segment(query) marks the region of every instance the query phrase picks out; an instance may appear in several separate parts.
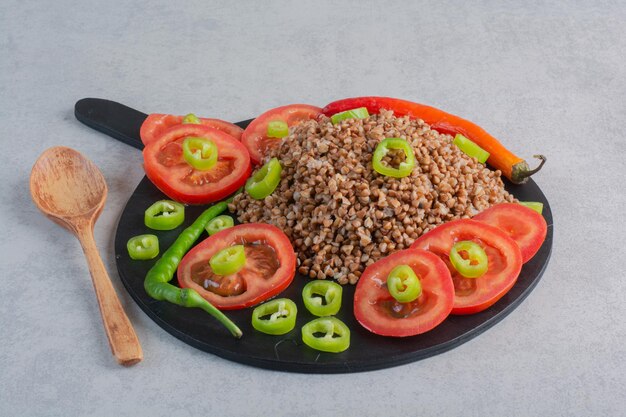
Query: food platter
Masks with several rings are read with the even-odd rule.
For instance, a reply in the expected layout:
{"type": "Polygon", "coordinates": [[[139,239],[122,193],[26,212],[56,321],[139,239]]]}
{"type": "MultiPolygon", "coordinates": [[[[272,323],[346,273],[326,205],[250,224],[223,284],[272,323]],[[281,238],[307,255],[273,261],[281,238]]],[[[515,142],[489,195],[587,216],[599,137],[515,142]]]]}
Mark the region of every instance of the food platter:
{"type": "MultiPolygon", "coordinates": [[[[336,354],[316,351],[303,344],[300,333],[301,326],[315,318],[304,307],[301,296],[302,289],[309,279],[297,274],[292,285],[280,295],[292,299],[298,305],[298,317],[295,329],[283,336],[271,336],[254,331],[251,324],[251,309],[230,311],[226,314],[242,329],[244,336],[237,340],[214,319],[201,310],[185,308],[150,298],[143,289],[144,277],[155,261],[131,261],[126,250],[126,243],[130,237],[148,232],[143,222],[144,210],[155,201],[166,198],[145,176],[130,197],[119,219],[115,239],[115,257],[120,278],[132,298],[147,315],[166,331],[186,343],[199,349],[236,362],[258,367],[283,371],[314,373],[342,373],[368,371],[396,366],[426,358],[450,350],[477,336],[509,315],[532,291],[539,281],[548,263],[551,254],[553,235],[552,215],[549,203],[535,182],[531,179],[525,185],[514,185],[505,180],[506,189],[520,200],[541,202],[545,205],[543,213],[548,225],[546,239],[536,255],[524,266],[514,287],[494,305],[486,310],[470,316],[450,316],[440,325],[427,333],[405,338],[389,338],[375,335],[361,327],[354,317],[352,305],[354,286],[344,286],[343,304],[337,316],[351,329],[351,347],[344,352],[336,354]]],[[[115,102],[99,99],[83,99],[76,103],[75,114],[78,120],[95,129],[139,149],[143,147],[139,137],[139,127],[148,115],[115,102]]],[[[165,249],[172,243],[182,228],[189,225],[207,206],[188,206],[184,225],[172,231],[159,232],[160,246],[165,249]]],[[[244,128],[251,120],[235,123],[244,128]]]]}

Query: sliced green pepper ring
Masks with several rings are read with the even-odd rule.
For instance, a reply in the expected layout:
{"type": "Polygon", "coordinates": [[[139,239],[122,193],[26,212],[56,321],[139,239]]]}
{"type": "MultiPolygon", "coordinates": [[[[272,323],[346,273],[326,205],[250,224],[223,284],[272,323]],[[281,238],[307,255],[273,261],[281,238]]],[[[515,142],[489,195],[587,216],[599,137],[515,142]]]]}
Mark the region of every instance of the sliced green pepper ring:
{"type": "Polygon", "coordinates": [[[217,275],[230,275],[236,273],[242,269],[246,262],[246,258],[245,254],[244,245],[234,245],[221,250],[210,259],[209,263],[213,272],[217,275]]]}
{"type": "Polygon", "coordinates": [[[281,138],[285,137],[289,135],[289,127],[287,123],[283,121],[278,120],[268,122],[267,131],[267,136],[274,138],[281,138]]]}
{"type": "Polygon", "coordinates": [[[217,162],[218,156],[218,149],[214,142],[206,138],[198,137],[187,137],[183,142],[182,146],[184,159],[194,168],[198,170],[208,170],[214,166],[217,162]]]}
{"type": "Polygon", "coordinates": [[[464,277],[469,278],[477,278],[483,275],[487,272],[489,264],[487,255],[483,248],[478,244],[472,241],[461,241],[454,244],[449,255],[450,261],[455,269],[464,277]]]}
{"type": "Polygon", "coordinates": [[[177,202],[170,200],[160,200],[151,205],[144,213],[144,222],[147,227],[156,230],[172,230],[179,226],[184,222],[185,216],[185,209],[183,205],[177,202]]]}
{"type": "Polygon", "coordinates": [[[305,344],[314,349],[322,351],[336,353],[344,351],[350,346],[350,329],[341,321],[334,317],[320,317],[306,324],[302,327],[302,339],[305,344]]]}
{"type": "Polygon", "coordinates": [[[386,138],[378,144],[373,154],[372,163],[374,170],[383,175],[398,178],[402,178],[410,175],[415,165],[415,157],[412,148],[406,140],[399,138],[386,138]],[[399,164],[397,169],[382,163],[383,159],[391,149],[396,150],[402,150],[405,155],[405,160],[399,164]]]}
{"type": "Polygon", "coordinates": [[[201,122],[199,118],[194,114],[192,113],[188,113],[183,119],[182,123],[185,124],[201,124],[201,122]]]}
{"type": "Polygon", "coordinates": [[[259,306],[254,309],[252,315],[252,324],[255,329],[266,334],[277,335],[281,335],[289,332],[295,327],[297,314],[297,306],[292,300],[283,298],[270,301],[259,306]]]}
{"type": "Polygon", "coordinates": [[[342,299],[342,286],[332,281],[320,280],[314,280],[305,285],[302,294],[304,304],[308,311],[317,316],[330,316],[336,314],[340,310],[342,299]]]}
{"type": "Polygon", "coordinates": [[[334,114],[331,116],[331,120],[332,124],[336,124],[344,120],[351,119],[364,119],[370,116],[366,107],[361,107],[334,114]]]}
{"type": "Polygon", "coordinates": [[[454,139],[453,144],[460,148],[460,150],[469,156],[477,159],[480,163],[484,164],[490,156],[490,153],[483,149],[478,145],[472,141],[461,134],[457,134],[454,139]]]}
{"type": "Polygon", "coordinates": [[[543,203],[539,202],[524,202],[520,201],[519,204],[523,205],[539,213],[540,214],[542,214],[543,208],[543,203]]]}
{"type": "Polygon", "coordinates": [[[207,233],[211,236],[222,230],[229,228],[234,226],[234,222],[233,218],[227,215],[221,215],[216,217],[207,224],[206,229],[207,233]]]}
{"type": "Polygon", "coordinates": [[[273,158],[267,163],[251,177],[246,181],[245,189],[252,198],[259,200],[269,196],[276,188],[280,182],[281,178],[282,168],[277,158],[273,158]]]}
{"type": "Polygon", "coordinates": [[[155,258],[159,253],[159,242],[157,236],[150,234],[145,234],[132,237],[127,243],[127,248],[130,258],[134,260],[147,260],[155,258]]]}
{"type": "Polygon", "coordinates": [[[422,291],[421,282],[413,270],[409,265],[398,265],[390,272],[387,278],[387,286],[391,296],[400,303],[407,303],[413,301],[419,297],[422,291]]]}

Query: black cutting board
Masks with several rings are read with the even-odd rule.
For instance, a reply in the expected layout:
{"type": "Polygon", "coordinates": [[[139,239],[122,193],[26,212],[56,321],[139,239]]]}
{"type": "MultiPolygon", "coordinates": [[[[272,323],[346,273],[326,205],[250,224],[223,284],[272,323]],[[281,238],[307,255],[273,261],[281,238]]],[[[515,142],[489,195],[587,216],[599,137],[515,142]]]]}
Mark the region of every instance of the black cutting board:
{"type": "MultiPolygon", "coordinates": [[[[423,359],[449,350],[477,336],[509,315],[530,293],[537,284],[547,265],[551,253],[553,237],[552,213],[546,197],[532,179],[526,184],[518,186],[505,181],[506,189],[522,201],[538,201],[544,204],[543,214],[548,224],[547,238],[535,257],[524,266],[514,287],[492,307],[478,314],[467,316],[450,316],[439,326],[425,334],[404,338],[391,338],[374,335],[359,325],[353,314],[354,286],[345,286],[342,307],[337,317],[346,323],[351,330],[351,346],[347,351],[337,354],[315,351],[302,343],[300,332],[302,325],[315,318],[304,307],[301,297],[302,288],[310,280],[297,274],[291,286],[279,296],[293,299],[298,307],[297,325],[292,332],[282,336],[270,336],[255,331],[251,325],[251,308],[226,313],[243,330],[243,337],[237,340],[213,318],[201,310],[184,308],[148,297],[143,288],[144,277],[155,261],[134,261],[129,258],[125,245],[130,237],[148,232],[158,234],[162,251],[172,243],[183,228],[188,226],[207,206],[190,206],[186,208],[186,222],[174,231],[161,232],[149,230],[143,223],[145,209],[157,200],[167,198],[145,176],[133,193],[119,219],[115,241],[116,263],[121,280],[131,296],[145,313],[166,331],[188,344],[204,351],[241,363],[274,370],[311,373],[341,373],[365,371],[391,367],[423,359]]],[[[147,115],[118,103],[106,100],[87,98],[76,102],[75,115],[78,120],[93,128],[139,149],[143,148],[139,135],[140,127],[147,115]]],[[[243,128],[252,120],[236,123],[243,128]]],[[[137,152],[137,164],[141,163],[141,155],[137,152]]]]}

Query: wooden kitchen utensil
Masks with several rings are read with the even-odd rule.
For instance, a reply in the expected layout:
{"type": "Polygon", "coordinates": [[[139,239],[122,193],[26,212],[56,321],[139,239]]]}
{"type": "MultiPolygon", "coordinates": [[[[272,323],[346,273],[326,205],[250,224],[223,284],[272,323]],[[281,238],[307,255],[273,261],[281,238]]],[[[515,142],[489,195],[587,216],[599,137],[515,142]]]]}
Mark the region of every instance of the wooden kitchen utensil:
{"type": "Polygon", "coordinates": [[[45,151],[34,164],[30,179],[30,190],[32,198],[37,206],[48,218],[71,231],[79,240],[87,259],[105,329],[112,352],[121,365],[130,366],[142,360],[143,354],[138,338],[129,320],[122,307],[98,252],[93,233],[94,225],[104,206],[107,194],[107,187],[103,175],[91,161],[75,150],[65,147],[54,147],[45,151]]]}

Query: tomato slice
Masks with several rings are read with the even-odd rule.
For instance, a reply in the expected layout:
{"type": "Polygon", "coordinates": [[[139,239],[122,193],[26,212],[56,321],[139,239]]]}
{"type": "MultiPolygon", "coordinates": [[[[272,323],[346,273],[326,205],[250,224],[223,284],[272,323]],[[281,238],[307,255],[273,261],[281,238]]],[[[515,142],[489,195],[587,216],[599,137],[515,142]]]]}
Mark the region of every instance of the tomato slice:
{"type": "Polygon", "coordinates": [[[244,185],[250,174],[250,160],[246,148],[238,141],[231,136],[221,131],[207,126],[194,124],[181,124],[167,130],[158,138],[146,146],[143,151],[145,172],[149,179],[162,191],[169,197],[179,202],[191,204],[203,204],[217,201],[231,194],[244,185]],[[183,156],[182,143],[186,137],[207,137],[216,144],[218,149],[218,160],[213,167],[205,171],[195,169],[185,161],[183,156]]]}
{"type": "Polygon", "coordinates": [[[283,291],[292,281],[295,275],[296,257],[288,237],[278,228],[270,224],[249,223],[235,226],[221,231],[206,239],[190,251],[180,262],[177,273],[179,285],[184,288],[193,288],[204,298],[219,309],[227,310],[244,308],[255,305],[283,291]],[[208,261],[218,252],[228,247],[243,244],[246,257],[245,265],[236,273],[222,276],[214,274],[208,261]]]}
{"type": "Polygon", "coordinates": [[[449,314],[453,308],[454,296],[454,287],[446,264],[435,255],[427,251],[419,249],[408,249],[396,252],[376,262],[365,269],[357,284],[354,297],[354,315],[361,325],[373,333],[385,336],[402,337],[420,334],[430,330],[442,322],[449,314]],[[387,276],[398,265],[409,265],[419,278],[422,288],[422,293],[416,300],[406,303],[399,303],[392,296],[387,288],[387,276]]]}
{"type": "Polygon", "coordinates": [[[543,216],[537,212],[520,204],[514,203],[503,203],[492,206],[472,218],[474,219],[496,227],[502,230],[510,236],[518,245],[521,251],[523,264],[528,262],[537,252],[545,239],[547,232],[547,224],[543,216]]]}
{"type": "Polygon", "coordinates": [[[277,147],[281,143],[281,139],[274,138],[266,136],[269,122],[276,121],[284,121],[290,128],[297,125],[302,122],[311,119],[315,119],[321,112],[322,108],[304,104],[293,104],[272,109],[262,114],[252,121],[244,131],[241,138],[242,143],[246,146],[250,154],[250,158],[254,164],[258,164],[262,162],[269,149],[277,147]]]}
{"type": "MultiPolygon", "coordinates": [[[[165,114],[150,114],[143,123],[140,129],[140,136],[143,143],[147,145],[171,128],[181,125],[185,116],[180,116],[165,114]]],[[[212,127],[232,136],[240,141],[243,129],[236,125],[223,120],[210,118],[200,118],[201,124],[212,127]]]]}
{"type": "Polygon", "coordinates": [[[453,308],[451,314],[460,315],[477,313],[486,309],[496,302],[510,290],[516,281],[522,266],[522,257],[518,245],[505,233],[499,229],[481,222],[468,219],[461,219],[442,224],[419,238],[410,247],[428,250],[440,257],[446,263],[451,274],[455,292],[453,308]],[[449,259],[449,255],[453,245],[460,241],[472,241],[480,245],[485,251],[488,257],[489,265],[486,273],[478,278],[466,278],[459,274],[451,264],[449,259]]]}

